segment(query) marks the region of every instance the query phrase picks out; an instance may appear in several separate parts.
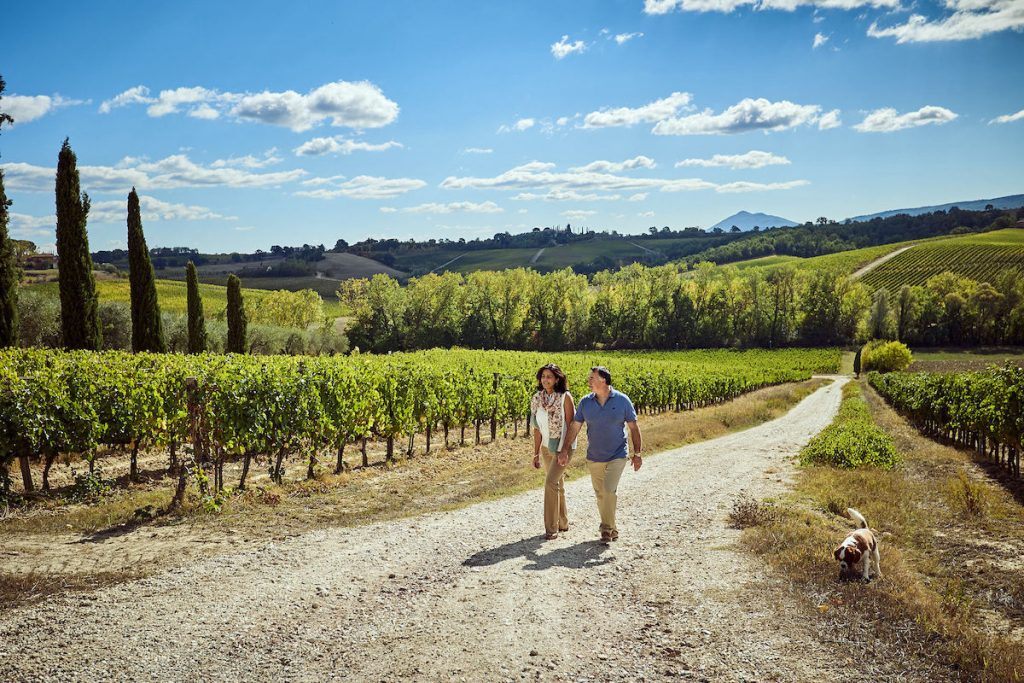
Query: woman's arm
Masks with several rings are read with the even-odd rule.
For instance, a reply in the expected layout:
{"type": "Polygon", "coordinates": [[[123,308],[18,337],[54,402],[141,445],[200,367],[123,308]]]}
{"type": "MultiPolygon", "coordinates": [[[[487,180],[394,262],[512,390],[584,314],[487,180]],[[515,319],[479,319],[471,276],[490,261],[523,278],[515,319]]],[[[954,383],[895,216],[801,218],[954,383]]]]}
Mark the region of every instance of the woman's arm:
{"type": "Polygon", "coordinates": [[[569,426],[573,420],[575,412],[575,406],[570,393],[566,392],[564,399],[564,425],[569,426]]]}
{"type": "MultiPolygon", "coordinates": [[[[540,457],[542,437],[539,427],[537,427],[536,422],[534,422],[533,437],[533,468],[540,468],[540,457]]],[[[533,416],[531,414],[531,420],[533,420],[533,416]]]]}

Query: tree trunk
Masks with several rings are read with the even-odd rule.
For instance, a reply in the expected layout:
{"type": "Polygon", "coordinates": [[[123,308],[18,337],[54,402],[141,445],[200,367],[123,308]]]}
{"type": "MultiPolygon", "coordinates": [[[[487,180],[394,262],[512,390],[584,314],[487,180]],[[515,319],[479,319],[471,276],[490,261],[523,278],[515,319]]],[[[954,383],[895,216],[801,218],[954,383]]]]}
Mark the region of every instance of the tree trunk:
{"type": "Polygon", "coordinates": [[[138,461],[137,459],[139,447],[139,441],[137,438],[133,443],[130,462],[130,481],[135,482],[139,482],[138,461]]]}
{"type": "Polygon", "coordinates": [[[177,464],[177,443],[175,439],[171,437],[169,444],[169,463],[168,472],[173,474],[176,470],[177,464]]]}
{"type": "Polygon", "coordinates": [[[43,473],[42,474],[42,490],[47,492],[50,490],[50,486],[48,476],[52,465],[57,455],[57,452],[48,452],[45,456],[43,473]]]}
{"type": "Polygon", "coordinates": [[[272,480],[279,484],[283,484],[283,472],[282,465],[286,450],[285,446],[281,446],[278,452],[275,463],[272,480]]]}
{"type": "Polygon", "coordinates": [[[415,436],[414,432],[409,434],[408,447],[406,452],[406,456],[408,459],[412,459],[414,454],[414,442],[415,436]]]}
{"type": "Polygon", "coordinates": [[[345,468],[345,464],[343,459],[345,444],[345,439],[342,439],[339,444],[337,450],[337,458],[336,463],[335,474],[341,474],[345,468]]]}
{"type": "Polygon", "coordinates": [[[361,441],[361,457],[362,467],[367,468],[369,464],[368,462],[367,445],[367,440],[364,436],[361,441]]]}
{"type": "Polygon", "coordinates": [[[315,478],[315,468],[318,463],[317,456],[317,452],[315,448],[313,448],[310,453],[307,470],[307,480],[315,478]]]}
{"type": "Polygon", "coordinates": [[[429,454],[431,449],[431,441],[432,425],[428,424],[426,428],[426,453],[429,454]]]}
{"type": "Polygon", "coordinates": [[[251,458],[250,451],[246,450],[244,455],[243,464],[243,468],[240,479],[238,489],[244,491],[246,486],[245,482],[249,471],[251,458]]]}
{"type": "Polygon", "coordinates": [[[386,440],[386,462],[391,463],[394,458],[394,436],[388,436],[386,440]]]}
{"type": "Polygon", "coordinates": [[[19,457],[19,461],[23,482],[24,489],[26,493],[34,491],[34,485],[31,472],[29,458],[28,454],[21,454],[19,457]]]}

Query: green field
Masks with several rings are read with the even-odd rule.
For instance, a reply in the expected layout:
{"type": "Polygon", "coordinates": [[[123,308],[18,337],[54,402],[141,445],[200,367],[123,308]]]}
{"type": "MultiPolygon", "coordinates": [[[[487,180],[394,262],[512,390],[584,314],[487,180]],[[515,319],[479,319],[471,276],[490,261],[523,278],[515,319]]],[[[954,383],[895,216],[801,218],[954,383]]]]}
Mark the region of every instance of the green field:
{"type": "MultiPolygon", "coordinates": [[[[186,286],[185,281],[167,280],[156,280],[158,302],[163,312],[182,314],[187,313],[186,286]]],[[[202,283],[199,285],[205,313],[208,318],[215,319],[222,317],[226,309],[226,287],[202,283]]],[[[96,284],[100,302],[130,302],[130,285],[127,279],[97,280],[96,284]]],[[[43,292],[55,298],[59,297],[57,281],[53,281],[25,286],[28,291],[43,292]]],[[[344,310],[337,298],[324,301],[324,312],[335,317],[344,315],[344,310]]],[[[262,298],[269,291],[261,289],[243,288],[242,293],[244,299],[252,301],[262,298]]]]}
{"type": "Polygon", "coordinates": [[[948,271],[979,281],[993,282],[1001,273],[1009,270],[1024,275],[1024,230],[1011,228],[992,232],[954,237],[922,243],[902,253],[865,275],[862,281],[874,288],[885,288],[892,292],[905,285],[923,285],[930,277],[948,271]]]}

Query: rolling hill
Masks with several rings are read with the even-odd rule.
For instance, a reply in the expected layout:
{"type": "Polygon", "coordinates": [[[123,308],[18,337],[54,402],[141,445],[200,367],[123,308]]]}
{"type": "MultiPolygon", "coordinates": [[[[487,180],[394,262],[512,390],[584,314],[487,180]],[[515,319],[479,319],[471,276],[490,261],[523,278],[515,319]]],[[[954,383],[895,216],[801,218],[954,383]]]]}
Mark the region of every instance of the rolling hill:
{"type": "Polygon", "coordinates": [[[761,213],[753,213],[742,210],[724,219],[709,228],[712,232],[717,227],[728,232],[734,225],[744,231],[749,231],[756,227],[762,228],[777,227],[792,227],[799,224],[795,222],[778,216],[761,213]]]}
{"type": "Polygon", "coordinates": [[[884,218],[902,214],[913,216],[938,211],[947,211],[955,206],[961,210],[980,211],[991,205],[996,209],[1011,209],[1024,207],[1024,194],[1017,194],[990,199],[967,200],[939,205],[889,210],[877,213],[852,217],[848,220],[855,222],[868,221],[875,218],[884,218]]]}

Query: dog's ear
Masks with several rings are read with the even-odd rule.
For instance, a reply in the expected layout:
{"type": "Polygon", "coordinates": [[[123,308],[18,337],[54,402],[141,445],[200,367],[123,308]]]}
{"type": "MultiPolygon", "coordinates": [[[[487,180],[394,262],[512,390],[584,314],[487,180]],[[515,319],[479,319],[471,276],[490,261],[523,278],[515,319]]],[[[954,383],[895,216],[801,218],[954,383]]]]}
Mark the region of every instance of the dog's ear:
{"type": "Polygon", "coordinates": [[[859,548],[855,547],[849,547],[845,555],[845,559],[850,565],[854,565],[858,563],[862,556],[862,552],[859,548]]]}
{"type": "Polygon", "coordinates": [[[841,561],[844,559],[842,553],[844,546],[839,546],[834,549],[833,555],[836,561],[841,561]]]}

